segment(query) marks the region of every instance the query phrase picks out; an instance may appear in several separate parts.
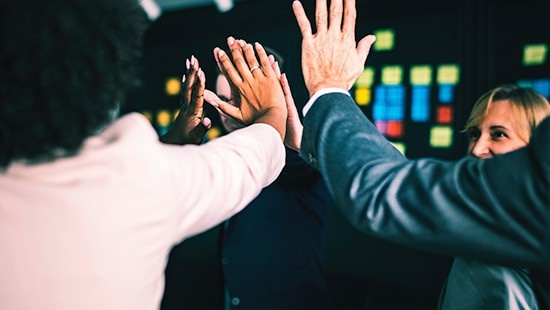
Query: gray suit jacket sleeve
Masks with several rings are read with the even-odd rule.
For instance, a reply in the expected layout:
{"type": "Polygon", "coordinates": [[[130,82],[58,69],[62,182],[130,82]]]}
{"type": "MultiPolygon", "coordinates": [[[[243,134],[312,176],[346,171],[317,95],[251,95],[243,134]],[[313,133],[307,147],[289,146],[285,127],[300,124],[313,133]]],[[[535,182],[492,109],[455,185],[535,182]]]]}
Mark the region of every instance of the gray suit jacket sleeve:
{"type": "Polygon", "coordinates": [[[405,245],[442,254],[486,260],[490,262],[550,270],[550,245],[549,241],[550,213],[550,118],[543,122],[535,133],[529,147],[488,160],[465,158],[454,163],[433,159],[408,160],[387,141],[364,115],[349,96],[337,92],[320,96],[304,119],[304,131],[300,155],[321,172],[337,205],[353,225],[363,232],[405,245]]]}

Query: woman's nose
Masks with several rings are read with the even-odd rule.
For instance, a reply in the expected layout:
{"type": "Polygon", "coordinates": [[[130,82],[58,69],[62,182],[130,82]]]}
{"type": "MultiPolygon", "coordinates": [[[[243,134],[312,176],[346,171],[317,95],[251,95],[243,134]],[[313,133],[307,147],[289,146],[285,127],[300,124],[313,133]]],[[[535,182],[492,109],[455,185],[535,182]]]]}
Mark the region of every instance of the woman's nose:
{"type": "Polygon", "coordinates": [[[477,141],[473,142],[472,141],[473,145],[471,145],[471,151],[470,153],[474,156],[478,158],[483,159],[492,157],[490,149],[490,142],[485,139],[481,137],[477,140],[477,141]]]}

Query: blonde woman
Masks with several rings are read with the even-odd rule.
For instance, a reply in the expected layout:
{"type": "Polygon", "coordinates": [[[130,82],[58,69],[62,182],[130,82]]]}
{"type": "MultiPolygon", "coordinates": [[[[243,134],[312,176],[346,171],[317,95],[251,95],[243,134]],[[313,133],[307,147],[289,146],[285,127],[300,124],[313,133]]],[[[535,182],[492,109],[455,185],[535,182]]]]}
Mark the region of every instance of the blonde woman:
{"type": "MultiPolygon", "coordinates": [[[[527,145],[535,128],[550,114],[550,105],[544,97],[531,89],[518,87],[513,85],[503,85],[486,93],[477,101],[472,110],[465,129],[469,137],[468,154],[483,159],[510,152],[527,145]]],[[[514,268],[492,264],[487,262],[459,257],[454,260],[449,276],[441,294],[439,308],[447,309],[539,309],[528,269],[514,268]]],[[[496,221],[486,225],[499,225],[496,221]]]]}

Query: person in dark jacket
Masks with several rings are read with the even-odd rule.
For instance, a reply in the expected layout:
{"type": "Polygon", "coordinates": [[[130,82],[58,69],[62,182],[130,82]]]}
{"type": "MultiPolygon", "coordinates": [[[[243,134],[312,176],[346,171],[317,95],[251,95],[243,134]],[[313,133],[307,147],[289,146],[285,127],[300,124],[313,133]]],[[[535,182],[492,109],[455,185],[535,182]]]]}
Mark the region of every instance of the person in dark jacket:
{"type": "MultiPolygon", "coordinates": [[[[221,260],[225,290],[225,309],[325,309],[330,307],[330,300],[323,268],[327,216],[332,200],[319,172],[302,159],[295,150],[287,148],[285,167],[277,180],[262,191],[258,197],[247,206],[247,211],[238,213],[226,222],[223,229],[221,244],[221,260]]],[[[224,101],[232,103],[231,87],[224,74],[218,74],[215,93],[224,101]]],[[[243,127],[240,123],[220,112],[222,124],[228,133],[243,127]]],[[[278,53],[269,48],[265,48],[279,67],[283,67],[283,59],[278,53]]],[[[287,100],[294,104],[288,83],[285,76],[283,86],[287,100]]]]}

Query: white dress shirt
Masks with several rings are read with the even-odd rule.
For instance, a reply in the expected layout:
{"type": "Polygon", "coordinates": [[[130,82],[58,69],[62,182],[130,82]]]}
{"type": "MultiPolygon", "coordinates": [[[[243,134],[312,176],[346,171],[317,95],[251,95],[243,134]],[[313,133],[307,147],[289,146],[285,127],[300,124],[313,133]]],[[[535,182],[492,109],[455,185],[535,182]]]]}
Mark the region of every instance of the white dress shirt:
{"type": "Polygon", "coordinates": [[[146,118],[136,113],[121,118],[100,134],[87,139],[78,155],[36,165],[13,164],[0,175],[0,309],[110,309],[159,309],[164,287],[164,271],[169,250],[184,239],[213,227],[241,210],[266,186],[275,180],[284,165],[285,151],[279,135],[270,125],[255,124],[200,146],[191,145],[181,146],[162,144],[146,118]]]}

